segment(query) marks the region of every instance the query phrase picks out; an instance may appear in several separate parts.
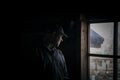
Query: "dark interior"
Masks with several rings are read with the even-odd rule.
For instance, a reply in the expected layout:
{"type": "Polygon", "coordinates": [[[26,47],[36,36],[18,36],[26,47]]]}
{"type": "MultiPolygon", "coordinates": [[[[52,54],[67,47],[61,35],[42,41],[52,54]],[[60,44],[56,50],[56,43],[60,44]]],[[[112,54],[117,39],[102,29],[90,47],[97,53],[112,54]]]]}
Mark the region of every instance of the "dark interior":
{"type": "MultiPolygon", "coordinates": [[[[60,45],[60,49],[62,50],[65,57],[69,74],[70,78],[70,80],[81,80],[81,60],[81,53],[80,49],[82,45],[81,46],[80,40],[81,42],[80,32],[81,34],[81,22],[80,17],[81,13],[52,13],[46,14],[48,13],[44,13],[36,16],[32,16],[26,17],[24,19],[24,27],[21,28],[19,35],[19,40],[18,38],[19,43],[19,47],[21,50],[20,56],[24,57],[23,58],[23,63],[29,61],[29,57],[27,56],[30,55],[26,53],[25,54],[24,49],[31,47],[34,47],[34,44],[39,43],[39,40],[34,41],[35,39],[39,37],[39,33],[42,31],[44,31],[44,28],[40,26],[44,25],[42,24],[54,23],[61,24],[63,26],[64,30],[69,37],[63,40],[65,41],[60,45]],[[38,33],[37,34],[35,37],[34,33],[38,33]]],[[[89,13],[85,13],[83,14],[87,22],[91,22],[95,20],[103,20],[110,19],[108,20],[116,19],[117,16],[118,18],[118,15],[111,15],[101,14],[89,13]]],[[[24,72],[26,70],[23,70],[23,74],[24,72]]],[[[24,69],[25,65],[23,68],[24,69]]]]}

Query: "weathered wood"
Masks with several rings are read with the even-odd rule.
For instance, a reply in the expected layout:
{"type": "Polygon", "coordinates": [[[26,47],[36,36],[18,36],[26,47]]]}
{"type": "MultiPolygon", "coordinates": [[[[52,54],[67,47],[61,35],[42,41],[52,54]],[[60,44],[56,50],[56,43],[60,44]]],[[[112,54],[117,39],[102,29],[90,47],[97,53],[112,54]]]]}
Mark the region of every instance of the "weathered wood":
{"type": "Polygon", "coordinates": [[[87,76],[86,78],[87,74],[88,71],[87,70],[87,64],[88,66],[87,61],[87,24],[83,16],[80,17],[82,17],[81,22],[81,80],[87,80],[87,76]]]}

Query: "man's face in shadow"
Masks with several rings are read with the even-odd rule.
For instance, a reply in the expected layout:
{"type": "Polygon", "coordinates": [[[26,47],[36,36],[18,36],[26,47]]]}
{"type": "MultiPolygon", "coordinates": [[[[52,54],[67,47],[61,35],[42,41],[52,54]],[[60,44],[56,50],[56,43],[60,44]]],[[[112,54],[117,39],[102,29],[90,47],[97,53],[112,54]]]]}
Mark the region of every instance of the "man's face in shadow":
{"type": "Polygon", "coordinates": [[[56,47],[60,47],[59,46],[63,40],[63,35],[58,35],[57,40],[56,44],[57,43],[56,47]]]}
{"type": "Polygon", "coordinates": [[[63,40],[63,35],[61,34],[53,33],[53,34],[51,38],[51,39],[53,42],[53,44],[55,47],[59,47],[61,43],[63,40]]]}

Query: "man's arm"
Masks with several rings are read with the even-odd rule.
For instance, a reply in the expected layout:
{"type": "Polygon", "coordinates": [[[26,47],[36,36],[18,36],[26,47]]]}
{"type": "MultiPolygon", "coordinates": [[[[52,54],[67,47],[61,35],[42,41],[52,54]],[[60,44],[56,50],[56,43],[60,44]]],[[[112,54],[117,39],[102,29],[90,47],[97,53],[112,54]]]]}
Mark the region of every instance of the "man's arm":
{"type": "Polygon", "coordinates": [[[68,80],[69,79],[69,75],[67,70],[67,66],[66,63],[65,58],[61,50],[60,49],[60,53],[62,57],[62,60],[64,68],[64,80],[68,80]]]}

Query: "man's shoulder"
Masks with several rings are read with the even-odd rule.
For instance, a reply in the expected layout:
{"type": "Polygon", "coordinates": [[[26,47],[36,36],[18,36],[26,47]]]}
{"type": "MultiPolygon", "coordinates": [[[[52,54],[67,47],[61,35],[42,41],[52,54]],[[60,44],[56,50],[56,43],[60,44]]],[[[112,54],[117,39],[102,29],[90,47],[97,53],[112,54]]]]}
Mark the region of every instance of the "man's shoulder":
{"type": "Polygon", "coordinates": [[[61,55],[63,55],[62,50],[58,48],[55,48],[55,51],[61,55]]]}
{"type": "Polygon", "coordinates": [[[54,48],[55,52],[56,51],[62,52],[59,48],[54,48]]]}

